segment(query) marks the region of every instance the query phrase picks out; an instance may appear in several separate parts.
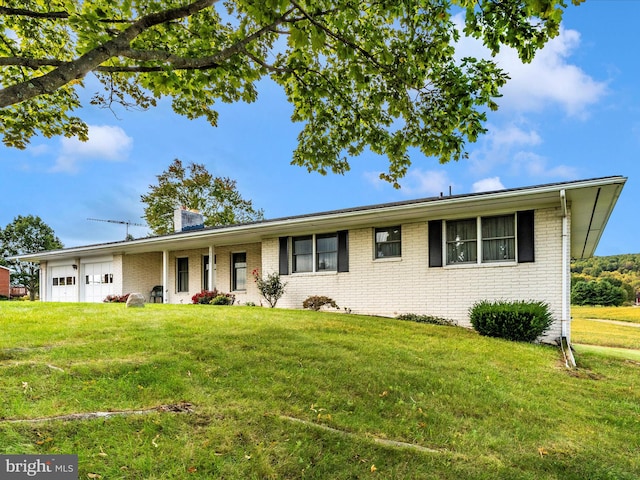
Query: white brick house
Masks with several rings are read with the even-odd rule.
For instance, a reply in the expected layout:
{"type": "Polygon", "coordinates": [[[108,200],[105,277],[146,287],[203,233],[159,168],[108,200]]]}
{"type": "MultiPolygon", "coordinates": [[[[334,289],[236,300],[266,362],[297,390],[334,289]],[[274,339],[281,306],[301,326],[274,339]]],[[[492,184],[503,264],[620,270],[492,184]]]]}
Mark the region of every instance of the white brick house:
{"type": "Polygon", "coordinates": [[[403,313],[431,314],[469,326],[468,309],[479,300],[532,300],[548,302],[556,321],[545,339],[570,338],[570,259],[592,256],[626,179],[617,176],[473,194],[448,196],[353,208],[224,227],[191,229],[173,234],[129,241],[78,247],[21,256],[20,259],[41,262],[40,298],[44,301],[102,301],[107,295],[139,292],[149,296],[154,285],[162,286],[163,303],[190,303],[193,295],[207,288],[236,294],[236,303],[263,303],[250,273],[256,268],[262,275],[278,271],[288,287],[277,307],[301,308],[303,300],[312,295],[326,295],[354,313],[394,316],[403,313]]]}

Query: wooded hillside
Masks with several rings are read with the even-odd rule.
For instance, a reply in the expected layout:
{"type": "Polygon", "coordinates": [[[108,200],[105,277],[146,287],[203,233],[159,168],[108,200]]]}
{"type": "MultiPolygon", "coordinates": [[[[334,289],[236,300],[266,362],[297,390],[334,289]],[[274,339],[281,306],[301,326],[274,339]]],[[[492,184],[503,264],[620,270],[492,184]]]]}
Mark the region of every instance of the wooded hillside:
{"type": "Polygon", "coordinates": [[[640,253],[638,254],[623,254],[619,255],[594,257],[582,260],[576,260],[571,263],[572,286],[581,281],[589,281],[606,280],[616,286],[624,289],[627,294],[626,302],[635,302],[635,292],[640,291],[640,253]]]}

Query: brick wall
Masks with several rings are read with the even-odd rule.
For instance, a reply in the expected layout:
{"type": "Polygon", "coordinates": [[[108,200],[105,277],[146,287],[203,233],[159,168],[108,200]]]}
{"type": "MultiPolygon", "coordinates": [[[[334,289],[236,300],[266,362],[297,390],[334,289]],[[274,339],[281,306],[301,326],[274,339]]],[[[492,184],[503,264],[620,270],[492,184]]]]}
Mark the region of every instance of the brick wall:
{"type": "MultiPolygon", "coordinates": [[[[473,304],[481,300],[540,300],[548,303],[556,321],[546,337],[552,339],[560,335],[561,301],[561,219],[558,208],[535,211],[535,263],[464,265],[436,268],[428,268],[428,224],[424,222],[402,225],[402,258],[374,259],[374,240],[373,227],[349,230],[349,273],[328,272],[291,274],[281,278],[288,283],[285,295],[278,304],[280,308],[301,308],[303,300],[312,295],[325,295],[334,299],[341,308],[348,308],[354,313],[394,316],[403,313],[429,314],[453,320],[464,326],[470,326],[468,312],[473,304]]],[[[263,240],[262,268],[264,273],[278,272],[278,238],[263,240]]]]}
{"type": "Polygon", "coordinates": [[[226,293],[233,293],[236,299],[234,304],[244,304],[248,302],[252,302],[259,306],[262,303],[266,304],[259,293],[252,276],[252,271],[256,269],[260,270],[262,265],[262,247],[260,243],[251,243],[231,246],[215,247],[215,253],[217,262],[216,269],[216,288],[220,291],[226,293]],[[247,278],[245,291],[232,291],[232,254],[246,252],[247,266],[247,278]]]}
{"type": "Polygon", "coordinates": [[[149,302],[149,296],[152,288],[157,285],[162,285],[162,252],[153,252],[141,254],[120,256],[120,260],[118,263],[118,257],[114,258],[114,284],[121,284],[116,291],[120,291],[124,294],[134,292],[143,294],[149,302]],[[119,274],[118,267],[119,262],[121,265],[121,274],[119,274]]]}
{"type": "Polygon", "coordinates": [[[0,296],[9,297],[10,293],[10,271],[4,268],[0,268],[0,296]]]}

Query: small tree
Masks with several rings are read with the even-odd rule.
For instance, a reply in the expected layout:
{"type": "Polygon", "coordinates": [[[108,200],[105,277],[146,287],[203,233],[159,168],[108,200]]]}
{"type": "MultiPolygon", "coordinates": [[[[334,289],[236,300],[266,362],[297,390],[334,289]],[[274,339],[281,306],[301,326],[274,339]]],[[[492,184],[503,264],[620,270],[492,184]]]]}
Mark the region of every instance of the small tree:
{"type": "Polygon", "coordinates": [[[285,288],[287,284],[282,282],[278,273],[271,273],[265,279],[260,276],[257,269],[252,272],[255,281],[261,294],[269,304],[270,308],[274,308],[279,300],[285,293],[285,288]]]}

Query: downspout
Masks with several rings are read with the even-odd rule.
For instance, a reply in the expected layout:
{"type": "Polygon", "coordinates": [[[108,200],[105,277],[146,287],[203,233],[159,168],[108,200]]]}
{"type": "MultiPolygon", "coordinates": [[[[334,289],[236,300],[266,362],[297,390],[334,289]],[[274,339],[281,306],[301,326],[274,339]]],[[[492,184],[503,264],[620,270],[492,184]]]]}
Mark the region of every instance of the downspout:
{"type": "Polygon", "coordinates": [[[563,353],[565,357],[565,363],[568,368],[572,368],[576,366],[575,358],[574,358],[571,347],[569,330],[570,314],[569,274],[570,270],[568,210],[567,205],[566,192],[564,188],[560,192],[562,220],[562,284],[561,288],[562,292],[561,309],[561,337],[560,342],[563,353]]]}
{"type": "Polygon", "coordinates": [[[163,303],[168,305],[169,301],[168,294],[169,296],[168,284],[169,274],[168,272],[169,254],[168,250],[163,250],[162,265],[162,271],[163,299],[163,303]]]}

